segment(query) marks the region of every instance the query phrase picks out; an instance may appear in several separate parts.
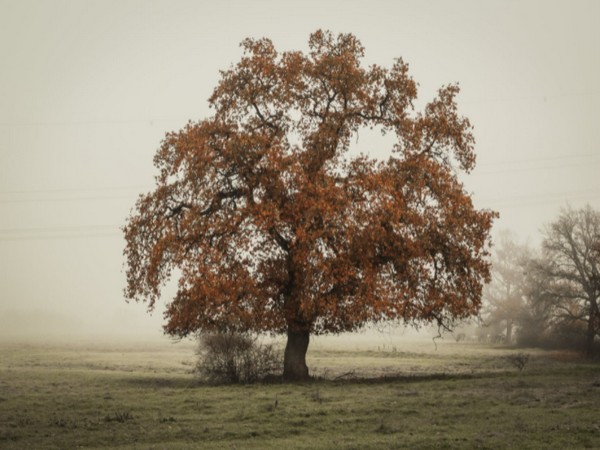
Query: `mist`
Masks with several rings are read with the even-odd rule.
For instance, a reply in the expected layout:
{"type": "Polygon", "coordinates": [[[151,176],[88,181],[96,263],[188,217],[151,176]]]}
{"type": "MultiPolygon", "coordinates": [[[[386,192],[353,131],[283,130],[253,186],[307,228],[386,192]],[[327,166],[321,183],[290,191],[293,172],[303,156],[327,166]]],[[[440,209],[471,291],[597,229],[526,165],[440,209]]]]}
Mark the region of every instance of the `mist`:
{"type": "MultiPolygon", "coordinates": [[[[247,37],[270,37],[279,50],[306,49],[309,34],[319,28],[356,34],[366,48],[366,62],[389,66],[397,56],[410,63],[410,73],[419,84],[418,109],[433,97],[439,87],[452,82],[460,82],[459,111],[470,119],[475,129],[477,168],[461,178],[478,208],[490,208],[500,213],[493,230],[512,229],[522,240],[538,244],[541,226],[554,219],[563,205],[600,207],[600,159],[599,34],[597,30],[600,3],[593,1],[492,1],[424,2],[400,1],[262,2],[130,1],[76,2],[63,0],[43,1],[1,1],[0,6],[0,245],[0,339],[168,339],[162,336],[163,310],[173,291],[168,289],[151,315],[144,304],[126,303],[122,292],[125,287],[122,226],[139,195],[154,188],[153,156],[166,132],[180,130],[188,120],[199,120],[211,114],[207,102],[222,70],[237,62],[241,54],[238,43],[247,37]]],[[[389,142],[366,131],[354,148],[377,157],[389,150],[389,142]]],[[[430,341],[430,330],[422,335],[430,341]]]]}

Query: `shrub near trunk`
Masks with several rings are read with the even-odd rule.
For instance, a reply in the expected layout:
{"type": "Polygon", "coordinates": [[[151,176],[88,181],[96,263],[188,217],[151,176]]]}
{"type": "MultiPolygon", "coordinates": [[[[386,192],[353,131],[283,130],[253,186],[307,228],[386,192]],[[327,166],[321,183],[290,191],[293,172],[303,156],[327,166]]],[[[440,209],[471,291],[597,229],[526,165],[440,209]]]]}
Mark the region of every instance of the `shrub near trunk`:
{"type": "Polygon", "coordinates": [[[196,372],[203,380],[213,383],[247,383],[261,380],[268,376],[281,375],[281,356],[273,345],[259,343],[256,338],[248,334],[238,333],[209,333],[199,335],[198,360],[196,372]]]}

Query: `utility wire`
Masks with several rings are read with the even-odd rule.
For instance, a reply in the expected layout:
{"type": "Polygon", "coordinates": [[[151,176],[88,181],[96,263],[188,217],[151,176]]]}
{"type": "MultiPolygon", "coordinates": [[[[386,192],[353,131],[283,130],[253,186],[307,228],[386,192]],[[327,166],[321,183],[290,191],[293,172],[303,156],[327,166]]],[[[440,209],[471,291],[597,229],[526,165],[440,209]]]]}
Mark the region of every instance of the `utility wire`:
{"type": "Polygon", "coordinates": [[[137,198],[141,193],[150,191],[152,187],[140,186],[105,187],[87,188],[70,188],[39,190],[26,190],[0,191],[0,204],[21,203],[33,203],[81,201],[110,200],[131,199],[133,195],[124,193],[127,192],[133,193],[137,198]],[[109,193],[110,191],[118,194],[114,195],[92,195],[96,193],[109,193]],[[55,194],[74,194],[66,196],[58,196],[55,194]],[[123,192],[121,195],[117,193],[123,192]]]}
{"type": "Polygon", "coordinates": [[[47,198],[39,198],[17,199],[0,199],[0,204],[4,203],[8,204],[13,203],[29,203],[60,202],[83,201],[110,200],[129,199],[132,197],[125,195],[119,196],[95,196],[73,197],[47,198]]]}
{"type": "Polygon", "coordinates": [[[580,91],[582,92],[562,93],[557,93],[545,95],[544,94],[538,95],[524,96],[516,97],[490,98],[478,100],[471,100],[467,98],[463,100],[459,98],[457,101],[458,105],[465,104],[473,104],[496,103],[510,102],[527,101],[538,101],[544,103],[550,100],[565,98],[569,98],[592,97],[600,94],[598,91],[580,91]]]}
{"type": "MultiPolygon", "coordinates": [[[[62,197],[52,196],[55,194],[77,194],[103,192],[115,192],[124,191],[135,192],[138,194],[151,191],[154,187],[146,185],[112,186],[81,188],[60,188],[29,190],[0,191],[0,203],[18,203],[66,201],[108,200],[130,198],[130,196],[125,194],[108,196],[100,195],[77,197],[62,197]],[[44,197],[24,198],[21,197],[31,195],[48,195],[44,197]],[[2,198],[2,196],[16,196],[22,198],[2,198]]],[[[508,173],[512,173],[535,170],[557,169],[567,167],[589,166],[596,163],[600,164],[600,154],[592,153],[585,154],[565,155],[507,161],[502,161],[477,165],[475,171],[467,176],[478,176],[508,173]],[[501,168],[500,170],[484,171],[479,171],[480,168],[494,167],[500,165],[519,165],[549,161],[555,161],[580,159],[583,158],[591,158],[595,161],[584,161],[553,166],[520,167],[514,168],[501,168]]]]}
{"type": "Polygon", "coordinates": [[[51,227],[25,228],[0,229],[0,241],[31,240],[67,239],[72,238],[107,237],[123,235],[119,228],[121,226],[113,225],[90,225],[88,226],[73,226],[51,227]]]}
{"type": "Polygon", "coordinates": [[[103,233],[92,233],[70,234],[44,235],[16,236],[0,236],[0,241],[25,241],[40,240],[45,241],[54,240],[77,239],[103,238],[110,237],[118,237],[122,236],[122,233],[112,232],[107,232],[103,233]]]}
{"type": "Polygon", "coordinates": [[[186,125],[191,119],[188,117],[179,116],[181,117],[167,117],[118,119],[101,119],[52,121],[26,121],[4,122],[0,122],[0,127],[54,127],[77,126],[111,125],[132,124],[139,124],[146,125],[153,127],[155,123],[177,122],[181,122],[186,125]]]}
{"type": "Polygon", "coordinates": [[[600,191],[596,190],[590,190],[586,191],[575,191],[563,193],[535,194],[535,195],[485,199],[474,198],[475,203],[486,207],[503,209],[515,207],[530,206],[534,206],[552,203],[561,203],[569,200],[582,199],[588,199],[588,200],[600,198],[600,191]]]}
{"type": "Polygon", "coordinates": [[[0,233],[49,233],[74,232],[94,230],[98,231],[109,230],[116,230],[120,228],[120,225],[84,225],[82,226],[70,226],[48,227],[24,228],[0,229],[0,233]]]}
{"type": "MultiPolygon", "coordinates": [[[[158,117],[142,118],[106,119],[91,119],[75,120],[53,121],[28,121],[0,122],[0,127],[59,126],[82,125],[108,125],[131,124],[145,124],[152,126],[158,122],[169,122],[178,121],[185,124],[190,121],[195,122],[190,117],[176,116],[156,116],[158,117]]],[[[545,102],[549,100],[564,98],[571,98],[592,97],[600,95],[600,91],[582,91],[578,92],[555,93],[544,95],[517,96],[510,97],[486,98],[478,100],[474,100],[467,98],[460,98],[456,101],[459,105],[464,104],[471,104],[494,103],[525,101],[538,101],[545,102]]],[[[211,115],[209,110],[207,115],[211,115]]]]}
{"type": "Polygon", "coordinates": [[[548,156],[524,159],[516,160],[510,160],[490,162],[476,165],[477,168],[493,167],[501,165],[519,164],[519,165],[523,164],[536,163],[548,161],[558,161],[574,159],[591,158],[596,159],[600,159],[600,153],[594,153],[572,154],[560,155],[548,156]]]}
{"type": "MultiPolygon", "coordinates": [[[[112,237],[121,237],[120,225],[88,225],[86,226],[73,226],[26,228],[0,229],[0,241],[41,240],[72,239],[112,237]]],[[[593,190],[575,191],[563,193],[558,192],[546,194],[539,194],[501,198],[482,199],[474,198],[475,202],[483,207],[503,209],[547,204],[552,203],[563,202],[568,199],[595,199],[600,198],[600,192],[593,190]]]]}
{"type": "Polygon", "coordinates": [[[82,188],[60,188],[50,189],[28,190],[0,191],[0,195],[19,195],[40,194],[44,194],[80,192],[114,191],[138,190],[149,189],[148,186],[137,185],[139,186],[117,186],[113,187],[109,186],[102,187],[82,188]]]}
{"type": "Polygon", "coordinates": [[[589,167],[595,164],[600,170],[600,161],[595,162],[585,162],[577,164],[565,164],[549,166],[543,166],[521,167],[499,170],[490,170],[478,171],[476,170],[472,173],[467,176],[474,176],[472,177],[483,176],[505,174],[514,174],[518,173],[527,172],[549,170],[558,170],[568,168],[580,167],[585,166],[589,167]]]}

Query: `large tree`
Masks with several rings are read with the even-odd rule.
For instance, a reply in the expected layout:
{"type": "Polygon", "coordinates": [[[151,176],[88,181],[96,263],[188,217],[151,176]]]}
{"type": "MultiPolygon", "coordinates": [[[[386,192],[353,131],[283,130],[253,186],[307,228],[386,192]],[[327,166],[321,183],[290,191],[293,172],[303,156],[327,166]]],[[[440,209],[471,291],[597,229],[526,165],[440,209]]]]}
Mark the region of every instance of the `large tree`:
{"type": "Polygon", "coordinates": [[[586,338],[585,348],[588,355],[593,356],[595,337],[600,334],[600,311],[599,307],[600,289],[599,279],[600,263],[600,252],[597,251],[600,246],[600,213],[588,206],[577,210],[568,207],[563,209],[557,220],[547,225],[544,232],[543,255],[534,268],[547,280],[546,297],[551,300],[554,319],[567,325],[580,323],[584,325],[586,338]]]}
{"type": "Polygon", "coordinates": [[[165,311],[165,333],[181,337],[201,330],[287,333],[287,343],[284,356],[284,378],[291,380],[309,377],[305,359],[310,335],[354,330],[371,321],[399,320],[411,323],[432,322],[444,327],[479,310],[483,283],[489,279],[489,232],[495,213],[476,210],[456,174],[474,168],[474,140],[469,120],[458,115],[455,100],[457,85],[444,86],[422,112],[415,112],[416,84],[408,74],[408,66],[399,58],[390,68],[361,66],[364,50],[354,35],[318,31],[310,36],[308,54],[296,51],[278,53],[269,39],[244,40],[242,61],[224,72],[210,100],[214,115],[166,136],[153,161],[159,171],[154,191],[140,197],[126,225],[127,298],[147,301],[151,310],[171,276],[178,277],[178,290],[165,311]],[[395,134],[396,142],[386,160],[347,154],[351,143],[364,127],[395,134]]]}

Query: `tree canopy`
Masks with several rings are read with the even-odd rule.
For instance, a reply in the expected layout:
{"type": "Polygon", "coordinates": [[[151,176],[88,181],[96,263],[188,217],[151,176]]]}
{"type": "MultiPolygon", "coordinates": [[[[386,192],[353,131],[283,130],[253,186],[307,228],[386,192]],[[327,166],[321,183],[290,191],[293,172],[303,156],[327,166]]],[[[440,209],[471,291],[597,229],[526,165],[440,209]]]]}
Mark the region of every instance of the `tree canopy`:
{"type": "Polygon", "coordinates": [[[365,51],[355,36],[318,31],[309,36],[309,52],[291,51],[278,53],[270,39],[247,39],[242,42],[243,55],[238,64],[223,72],[209,101],[215,114],[203,120],[188,123],[181,131],[167,134],[153,161],[158,170],[155,190],[140,197],[125,227],[127,298],[145,301],[153,308],[165,283],[174,275],[178,280],[177,293],[167,306],[165,332],[178,337],[202,330],[288,333],[284,373],[289,379],[309,376],[304,360],[309,334],[348,332],[373,321],[396,320],[412,323],[429,322],[448,327],[455,320],[478,313],[484,281],[489,281],[489,233],[495,212],[475,209],[457,174],[470,171],[475,166],[474,139],[469,120],[458,114],[455,97],[459,91],[458,85],[445,85],[421,113],[413,108],[418,86],[408,73],[408,65],[398,58],[390,68],[360,65],[365,51]],[[365,154],[353,157],[348,151],[359,130],[367,127],[394,134],[395,142],[388,158],[382,161],[365,154]]]}

